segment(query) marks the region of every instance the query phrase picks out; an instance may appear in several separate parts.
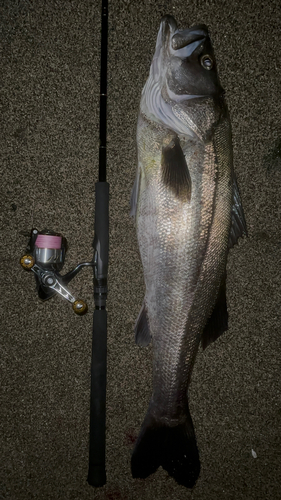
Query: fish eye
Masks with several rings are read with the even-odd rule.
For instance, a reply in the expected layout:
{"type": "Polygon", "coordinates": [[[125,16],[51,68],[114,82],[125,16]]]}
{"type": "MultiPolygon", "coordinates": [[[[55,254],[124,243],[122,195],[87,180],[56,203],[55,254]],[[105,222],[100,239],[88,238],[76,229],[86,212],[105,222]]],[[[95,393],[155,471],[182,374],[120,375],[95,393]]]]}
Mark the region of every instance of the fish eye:
{"type": "Polygon", "coordinates": [[[200,58],[200,61],[203,68],[207,70],[211,70],[213,67],[213,60],[210,55],[206,54],[200,58]]]}

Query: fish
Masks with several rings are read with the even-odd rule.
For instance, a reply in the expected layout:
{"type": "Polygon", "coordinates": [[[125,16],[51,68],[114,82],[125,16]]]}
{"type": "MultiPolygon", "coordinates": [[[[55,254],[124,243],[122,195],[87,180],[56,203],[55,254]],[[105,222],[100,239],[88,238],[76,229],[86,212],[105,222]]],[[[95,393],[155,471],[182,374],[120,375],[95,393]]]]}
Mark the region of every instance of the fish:
{"type": "Polygon", "coordinates": [[[153,354],[152,396],[131,457],[131,470],[133,478],[145,478],[154,473],[160,466],[180,484],[192,489],[200,475],[200,461],[194,428],[189,409],[188,392],[193,367],[200,343],[204,349],[229,328],[226,298],[226,266],[228,253],[240,237],[247,235],[246,223],[233,166],[231,125],[223,88],[220,84],[214,52],[207,26],[203,24],[180,30],[175,19],[168,15],[162,18],[148,78],[142,92],[137,125],[137,172],[131,196],[131,214],[134,218],[145,283],[145,297],[135,325],[135,342],[141,346],[147,346],[152,339],[153,354]]]}

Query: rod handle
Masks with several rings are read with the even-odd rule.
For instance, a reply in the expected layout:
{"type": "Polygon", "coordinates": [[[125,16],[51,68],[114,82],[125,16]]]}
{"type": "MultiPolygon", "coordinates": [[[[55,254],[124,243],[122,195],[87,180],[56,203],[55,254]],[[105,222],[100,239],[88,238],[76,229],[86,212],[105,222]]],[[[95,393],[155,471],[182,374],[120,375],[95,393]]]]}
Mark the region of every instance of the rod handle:
{"type": "Polygon", "coordinates": [[[107,311],[104,309],[94,311],[93,325],[92,348],[91,383],[90,420],[89,464],[88,475],[87,481],[91,486],[98,487],[103,486],[106,482],[105,455],[106,412],[106,379],[107,347],[107,311]]]}

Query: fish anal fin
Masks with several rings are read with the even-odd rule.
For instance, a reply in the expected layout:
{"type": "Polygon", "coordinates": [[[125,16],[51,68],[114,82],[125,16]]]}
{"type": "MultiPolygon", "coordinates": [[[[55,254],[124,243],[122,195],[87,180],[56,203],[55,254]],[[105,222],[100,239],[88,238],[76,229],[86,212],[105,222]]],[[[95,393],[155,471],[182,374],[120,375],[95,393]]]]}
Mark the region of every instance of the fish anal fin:
{"type": "Polygon", "coordinates": [[[226,277],[225,275],[221,283],[216,302],[211,314],[204,328],[201,340],[202,348],[204,349],[213,342],[228,329],[228,316],[226,296],[226,277]]]}
{"type": "Polygon", "coordinates": [[[191,198],[191,179],[185,157],[179,141],[179,137],[175,135],[167,146],[163,146],[162,151],[161,165],[162,169],[162,180],[166,186],[170,188],[177,196],[189,202],[191,198]]]}
{"type": "Polygon", "coordinates": [[[141,309],[138,317],[136,321],[134,329],[135,335],[135,340],[136,344],[137,344],[144,347],[148,345],[150,343],[151,339],[151,334],[150,332],[148,319],[146,307],[144,302],[141,309]]]}

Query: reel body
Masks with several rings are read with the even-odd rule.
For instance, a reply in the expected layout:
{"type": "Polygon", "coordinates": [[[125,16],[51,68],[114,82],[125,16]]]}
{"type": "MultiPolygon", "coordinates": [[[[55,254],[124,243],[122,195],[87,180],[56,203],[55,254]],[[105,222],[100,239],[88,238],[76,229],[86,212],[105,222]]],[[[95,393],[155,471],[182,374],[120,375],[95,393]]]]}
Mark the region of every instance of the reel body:
{"type": "Polygon", "coordinates": [[[67,241],[61,234],[46,230],[39,232],[35,227],[31,232],[26,254],[20,260],[20,264],[25,270],[32,271],[35,275],[36,284],[39,298],[44,301],[49,299],[57,293],[66,300],[71,303],[73,309],[76,314],[82,315],[87,312],[87,305],[82,299],[76,299],[68,289],[67,285],[83,267],[88,266],[94,267],[96,262],[83,262],[77,265],[74,269],[63,276],[60,273],[63,267],[65,259],[65,255],[67,250],[67,241]]]}

